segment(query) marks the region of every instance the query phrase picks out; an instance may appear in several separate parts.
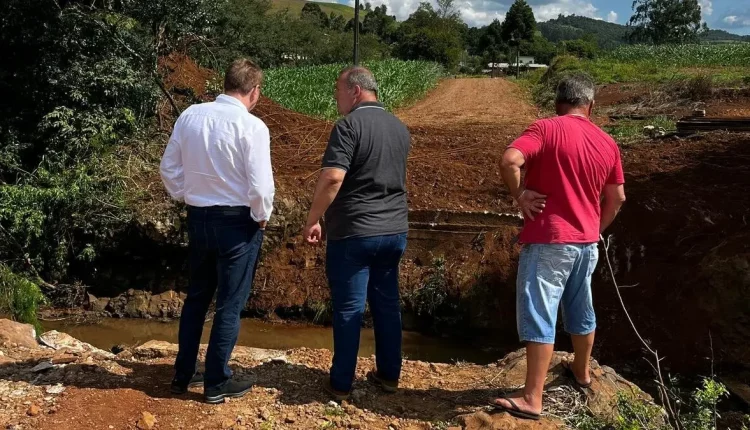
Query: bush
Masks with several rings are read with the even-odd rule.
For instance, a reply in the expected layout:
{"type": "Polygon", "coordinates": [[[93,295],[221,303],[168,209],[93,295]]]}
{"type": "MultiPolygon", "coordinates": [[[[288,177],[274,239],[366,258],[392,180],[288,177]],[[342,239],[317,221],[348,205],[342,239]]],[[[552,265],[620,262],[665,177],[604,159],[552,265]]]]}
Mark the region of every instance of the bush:
{"type": "Polygon", "coordinates": [[[0,312],[9,314],[13,320],[34,325],[38,332],[41,328],[36,313],[39,305],[45,302],[44,297],[38,286],[27,279],[12,272],[9,267],[4,264],[0,263],[0,312]]]}

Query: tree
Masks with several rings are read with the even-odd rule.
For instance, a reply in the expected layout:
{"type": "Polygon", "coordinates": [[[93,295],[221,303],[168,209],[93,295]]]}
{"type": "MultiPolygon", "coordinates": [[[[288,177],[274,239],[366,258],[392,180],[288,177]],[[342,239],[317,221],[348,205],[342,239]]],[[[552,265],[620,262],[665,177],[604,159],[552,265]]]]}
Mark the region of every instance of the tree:
{"type": "Polygon", "coordinates": [[[362,23],[362,32],[365,34],[371,34],[375,35],[385,43],[389,44],[393,42],[394,35],[397,29],[397,22],[395,16],[391,16],[387,14],[387,5],[383,5],[377,7],[366,15],[362,23]]]}
{"type": "Polygon", "coordinates": [[[479,46],[480,53],[486,59],[493,63],[498,62],[506,50],[507,46],[503,39],[502,32],[502,24],[496,19],[484,29],[482,37],[481,35],[479,46]]]}
{"type": "Polygon", "coordinates": [[[332,11],[329,17],[329,28],[334,31],[343,32],[346,26],[346,22],[345,18],[341,15],[337,15],[332,11]]]}
{"type": "Polygon", "coordinates": [[[708,30],[707,25],[701,23],[701,8],[697,0],[634,0],[633,5],[634,13],[627,25],[633,29],[628,38],[633,42],[642,43],[665,44],[672,43],[676,44],[697,42],[701,34],[708,30]]]}
{"type": "Polygon", "coordinates": [[[442,18],[430,3],[423,2],[413,14],[399,26],[396,36],[396,45],[395,52],[400,58],[408,60],[425,60],[439,62],[451,70],[456,70],[464,48],[462,37],[460,20],[450,18],[442,18]]]}
{"type": "Polygon", "coordinates": [[[315,25],[320,28],[328,28],[330,23],[329,22],[329,17],[325,14],[317,3],[313,2],[307,2],[302,9],[301,14],[301,19],[309,22],[315,25]]]}
{"type": "Polygon", "coordinates": [[[442,19],[460,21],[460,13],[453,0],[437,0],[438,7],[437,12],[438,16],[442,19]]]}
{"type": "Polygon", "coordinates": [[[536,21],[532,9],[525,0],[516,0],[507,13],[501,28],[501,35],[503,40],[507,42],[514,38],[518,43],[521,40],[532,42],[536,31],[536,21]]]}

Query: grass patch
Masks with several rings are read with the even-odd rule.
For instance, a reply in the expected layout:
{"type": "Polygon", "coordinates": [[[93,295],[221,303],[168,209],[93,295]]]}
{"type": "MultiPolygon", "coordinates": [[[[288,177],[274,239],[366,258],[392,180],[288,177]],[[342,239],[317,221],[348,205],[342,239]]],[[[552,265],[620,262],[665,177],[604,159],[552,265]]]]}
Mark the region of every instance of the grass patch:
{"type": "Polygon", "coordinates": [[[649,126],[654,126],[657,130],[661,129],[667,133],[672,132],[676,130],[676,122],[671,118],[664,116],[658,116],[653,118],[644,120],[618,120],[613,124],[602,127],[619,143],[629,143],[630,141],[639,139],[644,137],[644,127],[649,126]]]}
{"type": "MultiPolygon", "coordinates": [[[[263,89],[263,93],[286,108],[309,115],[329,119],[335,119],[339,117],[333,95],[335,82],[339,72],[348,65],[345,64],[333,64],[318,66],[290,67],[267,70],[263,89]]],[[[372,70],[380,86],[379,99],[390,110],[410,104],[421,98],[435,86],[444,73],[443,67],[435,63],[420,61],[382,60],[363,64],[372,70]]]]}
{"type": "Polygon", "coordinates": [[[342,408],[339,406],[326,406],[324,410],[324,415],[327,417],[342,417],[347,415],[346,411],[342,408]]]}

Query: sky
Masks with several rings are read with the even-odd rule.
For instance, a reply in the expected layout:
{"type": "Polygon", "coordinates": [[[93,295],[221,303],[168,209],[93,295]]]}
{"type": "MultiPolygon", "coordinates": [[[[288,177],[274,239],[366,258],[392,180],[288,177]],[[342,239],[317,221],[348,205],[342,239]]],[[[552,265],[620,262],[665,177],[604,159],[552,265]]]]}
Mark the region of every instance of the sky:
{"type": "MultiPolygon", "coordinates": [[[[544,21],[555,18],[560,14],[568,15],[573,14],[605,20],[622,24],[626,24],[632,14],[632,0],[527,0],[534,10],[537,21],[544,21]]],[[[703,18],[710,28],[726,30],[738,34],[750,34],[750,0],[699,0],[702,7],[703,18]]],[[[488,24],[495,19],[502,21],[513,0],[455,0],[465,22],[472,26],[480,26],[488,24]]],[[[395,14],[399,20],[404,20],[415,10],[420,2],[425,0],[361,0],[362,3],[369,1],[374,7],[383,4],[388,5],[389,14],[395,14]]],[[[344,4],[354,5],[354,0],[319,0],[328,2],[335,1],[344,4]]]]}

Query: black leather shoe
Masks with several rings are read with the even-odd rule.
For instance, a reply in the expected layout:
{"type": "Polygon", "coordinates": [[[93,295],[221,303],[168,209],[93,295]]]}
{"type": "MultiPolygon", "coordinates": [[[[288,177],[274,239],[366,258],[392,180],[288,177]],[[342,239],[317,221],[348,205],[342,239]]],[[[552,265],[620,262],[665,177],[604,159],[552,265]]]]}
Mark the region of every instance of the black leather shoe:
{"type": "Polygon", "coordinates": [[[240,397],[251,391],[253,385],[252,382],[246,381],[237,381],[231,379],[218,388],[208,389],[204,390],[204,399],[207,404],[214,404],[223,403],[226,398],[235,398],[240,397]]]}
{"type": "Polygon", "coordinates": [[[188,390],[188,388],[193,387],[202,386],[204,382],[204,377],[199,371],[193,375],[189,382],[181,381],[175,378],[172,382],[170,389],[171,393],[176,394],[185,394],[188,390]]]}

